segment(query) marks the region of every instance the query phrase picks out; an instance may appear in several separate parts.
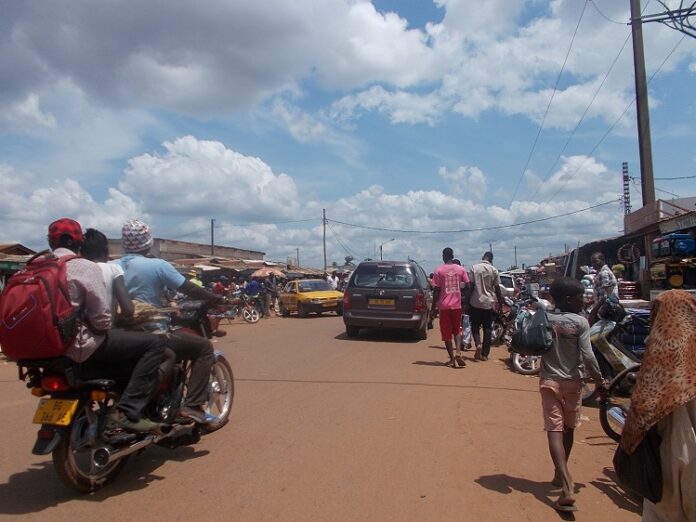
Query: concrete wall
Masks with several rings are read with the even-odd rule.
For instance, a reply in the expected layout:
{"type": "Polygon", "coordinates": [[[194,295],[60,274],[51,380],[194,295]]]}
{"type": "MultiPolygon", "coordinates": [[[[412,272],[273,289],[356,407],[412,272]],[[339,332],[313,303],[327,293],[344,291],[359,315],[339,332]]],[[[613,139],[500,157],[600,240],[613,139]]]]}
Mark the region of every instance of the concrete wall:
{"type": "MultiPolygon", "coordinates": [[[[152,247],[150,253],[155,256],[170,261],[183,258],[190,258],[200,256],[210,256],[211,252],[211,246],[204,244],[166,239],[154,238],[152,247]]],[[[263,260],[265,253],[263,252],[216,245],[214,248],[214,255],[234,259],[259,260],[263,260]]],[[[120,239],[109,239],[109,245],[110,255],[115,256],[122,255],[123,252],[120,239]]]]}

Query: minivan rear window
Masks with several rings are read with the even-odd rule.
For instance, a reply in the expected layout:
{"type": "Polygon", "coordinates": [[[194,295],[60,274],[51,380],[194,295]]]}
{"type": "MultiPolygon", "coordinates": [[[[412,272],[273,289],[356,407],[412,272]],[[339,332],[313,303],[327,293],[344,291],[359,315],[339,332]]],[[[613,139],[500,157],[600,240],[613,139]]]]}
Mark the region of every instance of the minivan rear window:
{"type": "Polygon", "coordinates": [[[367,288],[413,288],[416,281],[416,277],[412,272],[410,266],[378,265],[361,265],[356,270],[352,282],[352,286],[367,288]]]}

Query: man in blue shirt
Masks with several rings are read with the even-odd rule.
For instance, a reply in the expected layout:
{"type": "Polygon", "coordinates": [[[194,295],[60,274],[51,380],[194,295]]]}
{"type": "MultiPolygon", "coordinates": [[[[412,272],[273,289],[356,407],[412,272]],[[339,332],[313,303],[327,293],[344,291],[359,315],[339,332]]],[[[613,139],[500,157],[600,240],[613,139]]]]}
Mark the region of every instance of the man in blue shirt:
{"type": "MultiPolygon", "coordinates": [[[[190,282],[169,263],[165,260],[146,256],[153,242],[149,226],[137,220],[130,220],[122,226],[122,243],[125,254],[118,261],[124,271],[124,281],[132,299],[158,307],[166,305],[164,301],[165,289],[176,290],[196,299],[207,301],[218,301],[220,297],[190,282]]],[[[200,423],[205,423],[207,418],[204,408],[208,400],[208,384],[210,372],[214,361],[213,349],[210,341],[202,337],[181,333],[169,333],[165,341],[167,347],[174,351],[178,360],[191,360],[191,372],[188,383],[185,404],[179,414],[200,423]]]]}

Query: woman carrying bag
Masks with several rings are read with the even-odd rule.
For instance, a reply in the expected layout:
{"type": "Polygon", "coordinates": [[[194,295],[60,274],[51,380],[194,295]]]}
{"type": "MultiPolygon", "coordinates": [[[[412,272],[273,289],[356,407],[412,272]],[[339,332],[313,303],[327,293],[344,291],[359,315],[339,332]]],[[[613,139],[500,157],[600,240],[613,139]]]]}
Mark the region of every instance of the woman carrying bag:
{"type": "MultiPolygon", "coordinates": [[[[696,522],[696,301],[689,293],[679,290],[672,290],[660,294],[653,302],[651,331],[641,369],[632,395],[630,408],[617,454],[622,453],[630,458],[631,454],[641,454],[647,444],[659,444],[659,457],[656,464],[662,472],[661,498],[652,501],[644,498],[642,521],[655,522],[696,522]],[[646,436],[654,425],[660,437],[646,436]]],[[[617,465],[617,473],[621,482],[622,473],[617,465]]],[[[627,479],[636,479],[635,474],[627,479]]]]}

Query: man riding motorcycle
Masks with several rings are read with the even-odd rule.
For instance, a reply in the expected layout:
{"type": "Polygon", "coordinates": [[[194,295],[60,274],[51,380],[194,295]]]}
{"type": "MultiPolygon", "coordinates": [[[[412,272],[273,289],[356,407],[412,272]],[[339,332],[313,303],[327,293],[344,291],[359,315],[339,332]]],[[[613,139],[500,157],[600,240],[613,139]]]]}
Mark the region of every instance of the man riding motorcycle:
{"type": "MultiPolygon", "coordinates": [[[[112,328],[111,304],[108,300],[101,270],[96,263],[80,257],[67,260],[66,266],[68,289],[72,306],[81,311],[78,334],[64,355],[78,363],[86,361],[94,362],[123,363],[134,366],[128,383],[117,405],[107,418],[106,425],[107,429],[119,428],[134,432],[160,432],[161,425],[141,416],[143,410],[148,402],[157,382],[157,371],[164,355],[164,343],[158,336],[112,328]]],[[[84,238],[80,224],[72,219],[64,218],[51,223],[48,233],[49,245],[56,257],[75,255],[79,250],[84,238]]]]}
{"type": "MultiPolygon", "coordinates": [[[[153,243],[150,226],[138,220],[129,220],[122,227],[122,243],[124,254],[118,261],[124,272],[125,284],[132,299],[158,307],[165,306],[164,294],[167,289],[178,291],[192,298],[207,301],[218,301],[222,298],[190,282],[169,263],[161,258],[146,257],[153,243]]],[[[191,370],[184,407],[180,411],[180,415],[200,423],[206,423],[210,421],[203,408],[208,400],[208,380],[214,360],[212,345],[208,339],[184,333],[168,333],[164,342],[176,355],[178,360],[191,360],[191,370]]]]}

